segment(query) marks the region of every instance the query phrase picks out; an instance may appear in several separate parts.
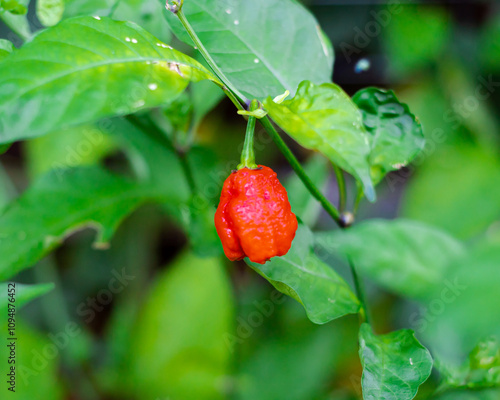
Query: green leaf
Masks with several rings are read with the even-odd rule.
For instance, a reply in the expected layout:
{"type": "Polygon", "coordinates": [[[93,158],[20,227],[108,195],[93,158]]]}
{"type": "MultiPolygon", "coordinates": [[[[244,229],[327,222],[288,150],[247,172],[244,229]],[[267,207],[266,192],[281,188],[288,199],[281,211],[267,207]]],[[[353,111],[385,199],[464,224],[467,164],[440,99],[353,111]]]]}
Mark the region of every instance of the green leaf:
{"type": "MultiPolygon", "coordinates": [[[[61,349],[55,345],[53,341],[49,340],[46,333],[34,331],[30,326],[23,322],[17,315],[16,320],[16,365],[16,382],[15,393],[11,393],[1,396],[6,399],[9,394],[17,400],[47,399],[54,400],[62,400],[67,398],[64,392],[64,385],[60,375],[60,355],[61,349]]],[[[5,333],[4,345],[0,346],[0,357],[4,362],[0,364],[0,373],[5,377],[3,391],[7,392],[7,376],[12,365],[7,363],[10,353],[10,349],[7,345],[7,312],[4,308],[0,316],[0,330],[5,333]]],[[[83,331],[75,325],[66,326],[66,335],[70,332],[73,338],[83,331]]],[[[64,336],[69,341],[69,336],[64,336]]]]}
{"type": "MultiPolygon", "coordinates": [[[[29,39],[32,36],[27,17],[27,13],[21,14],[22,15],[13,14],[10,12],[0,12],[0,20],[1,20],[22,39],[25,40],[29,39]]],[[[21,0],[16,3],[18,3],[27,10],[29,0],[21,0]]]]}
{"type": "Polygon", "coordinates": [[[220,195],[220,189],[218,183],[214,185],[214,181],[213,174],[220,170],[217,158],[209,149],[197,146],[193,146],[188,152],[186,161],[190,166],[193,173],[193,178],[195,182],[196,192],[190,199],[180,206],[172,203],[168,204],[164,204],[164,208],[170,216],[173,216],[187,234],[190,245],[194,254],[201,257],[223,255],[223,251],[220,239],[217,234],[214,223],[214,217],[216,209],[215,204],[220,195]]]}
{"type": "Polygon", "coordinates": [[[0,61],[2,60],[10,54],[14,49],[12,42],[11,42],[8,40],[4,39],[0,39],[0,61]]]}
{"type": "Polygon", "coordinates": [[[440,364],[436,366],[444,378],[444,386],[448,388],[462,388],[479,389],[500,386],[500,344],[498,339],[492,336],[480,342],[469,355],[468,359],[462,366],[458,367],[440,364]]]}
{"type": "Polygon", "coordinates": [[[319,399],[316,395],[324,392],[332,376],[332,369],[342,363],[342,351],[349,347],[346,344],[349,340],[339,332],[339,323],[333,325],[316,326],[305,333],[303,328],[297,331],[288,325],[288,332],[280,332],[279,337],[269,338],[267,334],[263,339],[250,344],[252,350],[249,355],[249,359],[243,363],[238,381],[237,393],[240,400],[294,400],[319,399]]]}
{"type": "MultiPolygon", "coordinates": [[[[192,169],[196,186],[200,189],[200,193],[193,197],[187,185],[183,170],[177,155],[173,153],[170,143],[163,138],[145,134],[127,122],[117,118],[106,121],[107,131],[111,135],[125,147],[129,156],[134,162],[141,175],[141,180],[157,188],[170,188],[176,192],[179,201],[174,201],[170,199],[161,206],[186,232],[194,253],[199,256],[212,256],[222,254],[221,244],[216,232],[213,220],[215,209],[211,202],[205,197],[203,188],[208,184],[213,192],[211,173],[212,174],[217,161],[213,155],[204,148],[193,146],[187,154],[187,161],[192,169]],[[170,171],[166,175],[165,171],[170,171]]],[[[221,194],[219,189],[217,195],[221,194]]]]}
{"type": "Polygon", "coordinates": [[[224,97],[224,93],[220,87],[208,81],[203,81],[191,86],[191,99],[193,106],[193,123],[196,127],[208,113],[213,110],[224,97]]]}
{"type": "Polygon", "coordinates": [[[224,338],[233,330],[233,309],[230,283],[220,258],[202,259],[189,254],[183,254],[165,271],[158,277],[153,289],[149,294],[133,330],[130,345],[130,359],[127,365],[128,375],[124,386],[138,398],[166,398],[179,399],[184,398],[221,400],[226,398],[220,383],[229,372],[230,360],[230,349],[224,338]]]}
{"type": "Polygon", "coordinates": [[[464,245],[440,230],[422,223],[404,219],[392,220],[374,220],[360,223],[346,230],[338,230],[318,235],[318,242],[326,249],[351,258],[359,272],[392,291],[405,297],[416,298],[426,298],[442,287],[450,262],[459,258],[465,254],[464,245]]]}
{"type": "Polygon", "coordinates": [[[500,389],[495,389],[493,390],[481,390],[483,391],[472,390],[468,391],[462,390],[453,391],[449,393],[442,395],[443,396],[432,397],[432,400],[496,400],[500,398],[500,389]]]}
{"type": "Polygon", "coordinates": [[[18,0],[1,0],[0,3],[0,8],[11,13],[15,15],[23,15],[27,13],[27,7],[21,2],[16,1],[18,0]]]}
{"type": "Polygon", "coordinates": [[[334,163],[354,176],[362,183],[366,197],[371,201],[375,201],[375,194],[370,176],[370,172],[367,158],[370,150],[369,143],[369,138],[363,126],[361,113],[346,93],[338,86],[332,83],[317,85],[305,80],[299,85],[297,93],[293,99],[277,104],[269,97],[264,101],[265,106],[273,120],[288,134],[304,147],[321,152],[334,163]]]}
{"type": "MultiPolygon", "coordinates": [[[[105,16],[109,15],[113,7],[116,3],[116,0],[65,0],[64,19],[69,18],[86,15],[87,16],[105,16]]],[[[120,0],[123,1],[128,1],[126,0],[120,0]]]]}
{"type": "Polygon", "coordinates": [[[8,143],[4,144],[0,144],[0,155],[3,154],[8,151],[9,148],[11,147],[12,143],[8,143]]]}
{"type": "Polygon", "coordinates": [[[15,305],[16,309],[17,310],[27,303],[49,292],[55,288],[54,284],[52,283],[29,285],[18,283],[12,283],[2,282],[0,285],[0,309],[7,310],[8,304],[15,305]],[[12,290],[13,297],[9,297],[9,290],[12,290]],[[15,298],[14,302],[9,301],[10,298],[15,298]],[[13,287],[9,285],[16,285],[13,287]]]}
{"type": "Polygon", "coordinates": [[[500,214],[500,186],[491,184],[500,180],[500,162],[495,154],[490,154],[476,147],[460,145],[438,152],[419,167],[418,174],[411,180],[402,202],[401,212],[404,216],[432,224],[444,229],[459,238],[469,238],[485,231],[500,214]]]}
{"type": "MultiPolygon", "coordinates": [[[[317,200],[313,198],[308,190],[300,179],[295,173],[284,182],[284,186],[287,191],[292,210],[306,225],[310,227],[314,225],[319,215],[321,207],[317,200]]],[[[325,158],[318,155],[313,155],[304,166],[305,171],[320,190],[325,189],[329,173],[328,167],[325,158]]]]}
{"type": "Polygon", "coordinates": [[[488,71],[496,71],[500,70],[500,15],[498,12],[493,14],[491,18],[484,27],[479,42],[479,57],[484,67],[488,71]]]}
{"type": "Polygon", "coordinates": [[[0,64],[0,89],[4,95],[0,101],[0,111],[1,129],[4,133],[0,139],[1,143],[42,135],[51,131],[94,121],[107,116],[127,114],[146,108],[158,106],[172,100],[182,92],[190,81],[215,78],[198,62],[160,42],[137,25],[127,22],[117,22],[107,18],[78,17],[63,22],[42,32],[0,64]]]}
{"type": "Polygon", "coordinates": [[[165,17],[166,11],[164,2],[155,0],[67,0],[65,2],[64,18],[87,15],[88,16],[109,16],[116,20],[134,22],[162,41],[168,43],[171,38],[171,34],[168,25],[165,21],[165,17]]]}
{"type": "MultiPolygon", "coordinates": [[[[56,170],[42,177],[18,199],[5,208],[0,217],[0,251],[3,255],[0,260],[0,279],[7,279],[23,269],[30,266],[58,245],[72,232],[89,227],[95,228],[98,232],[95,244],[97,248],[104,248],[119,224],[128,214],[147,201],[181,201],[184,192],[182,185],[174,186],[155,186],[151,184],[140,184],[117,177],[96,167],[81,168],[62,170],[56,170]]],[[[175,178],[176,171],[172,169],[171,173],[175,178]]]]}
{"type": "Polygon", "coordinates": [[[393,72],[401,74],[409,74],[433,62],[439,62],[451,36],[451,26],[449,14],[446,10],[438,7],[426,7],[420,4],[399,4],[400,12],[391,14],[391,21],[384,30],[385,36],[385,44],[389,58],[389,64],[393,72]]]}
{"type": "Polygon", "coordinates": [[[64,11],[65,4],[63,0],[37,0],[36,5],[36,10],[37,16],[40,21],[44,26],[49,27],[57,24],[62,18],[64,11]]]}
{"type": "Polygon", "coordinates": [[[479,244],[470,250],[468,255],[456,261],[448,273],[449,279],[454,283],[447,292],[442,291],[437,293],[432,300],[426,303],[425,313],[420,313],[417,322],[416,330],[422,333],[434,354],[444,362],[459,365],[481,340],[492,335],[500,339],[500,313],[498,313],[498,289],[500,285],[500,244],[487,242],[479,244]]]}
{"type": "Polygon", "coordinates": [[[25,142],[24,145],[26,150],[28,166],[32,177],[36,177],[53,169],[58,170],[62,174],[67,169],[78,166],[85,165],[95,165],[115,147],[110,137],[101,130],[98,125],[83,125],[77,127],[51,132],[50,134],[25,142]]]}
{"type": "Polygon", "coordinates": [[[313,251],[313,237],[311,232],[304,224],[299,224],[296,236],[288,253],[284,256],[274,258],[262,265],[254,263],[245,258],[246,263],[272,284],[278,290],[293,298],[303,305],[310,320],[315,323],[322,324],[345,315],[357,313],[359,309],[359,302],[347,283],[332,269],[318,258],[313,251]]]}
{"type": "MultiPolygon", "coordinates": [[[[305,79],[318,83],[332,80],[333,52],[330,43],[326,40],[314,17],[298,2],[291,0],[255,0],[251,2],[236,0],[190,0],[184,2],[183,10],[194,30],[216,63],[232,83],[248,98],[264,99],[268,96],[276,96],[288,89],[293,95],[298,84],[305,79]]],[[[173,31],[180,39],[189,44],[192,42],[176,16],[169,12],[168,21],[173,31]]]]}
{"type": "Polygon", "coordinates": [[[399,101],[393,91],[374,88],[367,88],[359,91],[353,96],[353,100],[359,108],[363,116],[363,123],[367,131],[371,136],[371,150],[369,158],[369,163],[371,167],[371,176],[376,185],[387,173],[401,168],[409,164],[424,147],[425,141],[421,126],[418,120],[410,111],[407,105],[399,101]]]}
{"type": "Polygon", "coordinates": [[[363,400],[411,400],[416,396],[419,386],[427,380],[430,375],[433,363],[431,355],[426,348],[419,343],[412,330],[401,330],[378,336],[374,334],[370,326],[365,323],[360,327],[360,356],[363,368],[362,382],[363,400]]]}

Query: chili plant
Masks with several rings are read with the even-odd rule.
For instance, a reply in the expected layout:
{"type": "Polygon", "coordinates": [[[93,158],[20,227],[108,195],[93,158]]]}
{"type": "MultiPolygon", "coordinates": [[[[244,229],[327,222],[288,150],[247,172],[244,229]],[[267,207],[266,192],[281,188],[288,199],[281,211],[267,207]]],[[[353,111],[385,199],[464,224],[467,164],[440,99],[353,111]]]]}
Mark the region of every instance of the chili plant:
{"type": "MultiPolygon", "coordinates": [[[[240,260],[277,290],[300,304],[312,324],[324,324],[354,314],[359,320],[357,335],[362,375],[352,381],[364,400],[412,400],[435,368],[435,376],[418,398],[446,398],[448,392],[474,390],[482,399],[497,398],[498,392],[486,390],[500,385],[500,351],[495,335],[499,334],[498,302],[491,299],[500,284],[498,241],[485,240],[466,244],[438,226],[410,219],[357,219],[359,209],[376,201],[379,185],[420,156],[426,142],[420,121],[391,89],[367,87],[350,96],[333,81],[334,47],[311,13],[295,0],[169,0],[165,2],[131,2],[37,1],[36,10],[41,29],[33,34],[26,16],[28,3],[20,0],[1,1],[1,18],[18,37],[19,49],[3,38],[0,43],[0,149],[3,154],[17,141],[25,141],[31,158],[30,173],[35,180],[20,196],[12,191],[0,216],[0,266],[2,314],[8,314],[3,334],[23,331],[14,309],[52,290],[58,298],[53,312],[64,315],[64,299],[52,252],[70,235],[89,226],[97,232],[93,247],[105,250],[123,220],[145,203],[156,204],[189,236],[189,247],[158,280],[146,300],[141,297],[149,278],[147,273],[114,273],[107,292],[111,298],[130,284],[130,301],[114,324],[123,326],[125,349],[109,343],[116,364],[95,366],[105,377],[88,379],[85,370],[94,365],[88,355],[77,361],[90,338],[71,324],[53,338],[57,350],[71,354],[68,369],[83,376],[74,392],[85,398],[98,398],[100,392],[124,398],[215,399],[260,397],[257,381],[253,396],[240,394],[245,385],[230,367],[235,350],[245,339],[235,331],[230,289],[223,265],[223,250],[230,260],[240,260]],[[235,162],[223,169],[201,146],[200,123],[224,95],[232,102],[234,114],[247,124],[246,134],[240,126],[232,133],[244,146],[231,148],[235,162]],[[365,291],[365,281],[425,308],[399,330],[386,332],[373,290],[365,291]],[[256,151],[256,129],[268,136],[296,174],[287,180],[264,165],[262,151],[256,151]],[[337,226],[334,230],[314,230],[317,204],[337,226]],[[322,184],[327,176],[330,164],[337,184],[338,201],[332,203],[322,184]],[[10,280],[26,282],[44,268],[52,277],[49,283],[18,284],[12,295],[10,280]],[[123,152],[127,166],[112,159],[105,167],[98,162],[119,149],[123,152]],[[296,154],[304,149],[319,154],[306,164],[296,154]],[[170,324],[183,321],[184,315],[192,321],[180,334],[170,324]],[[57,148],[72,141],[77,150],[72,153],[57,148]],[[482,297],[481,314],[489,318],[477,318],[475,306],[482,297]],[[189,297],[194,293],[202,300],[194,304],[189,297]],[[144,335],[139,327],[154,326],[144,335]],[[138,9],[150,6],[147,16],[138,9]],[[215,183],[214,171],[223,171],[215,183]],[[32,275],[26,270],[38,263],[32,275]]],[[[17,367],[17,378],[9,378],[7,389],[21,396],[29,385],[49,388],[44,398],[59,399],[67,389],[51,389],[55,367],[46,353],[21,354],[23,343],[37,342],[36,336],[25,335],[20,339],[17,367]]],[[[76,313],[90,324],[102,308],[103,299],[77,306],[76,313]]],[[[130,243],[142,242],[143,231],[138,229],[130,243]]],[[[293,389],[282,398],[304,399],[293,389]]],[[[302,361],[283,359],[277,368],[302,361]]],[[[334,351],[328,345],[319,352],[334,351]]]]}

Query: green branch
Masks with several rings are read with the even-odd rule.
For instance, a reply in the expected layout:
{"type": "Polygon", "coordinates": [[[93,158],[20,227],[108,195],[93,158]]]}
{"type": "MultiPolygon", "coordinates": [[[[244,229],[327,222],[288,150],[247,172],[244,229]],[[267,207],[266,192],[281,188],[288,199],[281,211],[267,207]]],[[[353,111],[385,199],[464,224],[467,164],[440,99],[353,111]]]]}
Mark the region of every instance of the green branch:
{"type": "Polygon", "coordinates": [[[229,80],[215,62],[199,38],[182,11],[182,6],[181,4],[175,14],[192,40],[199,52],[200,52],[211,69],[219,79],[225,86],[224,90],[236,107],[242,110],[241,103],[246,104],[248,103],[248,99],[240,92],[237,89],[229,80]]]}

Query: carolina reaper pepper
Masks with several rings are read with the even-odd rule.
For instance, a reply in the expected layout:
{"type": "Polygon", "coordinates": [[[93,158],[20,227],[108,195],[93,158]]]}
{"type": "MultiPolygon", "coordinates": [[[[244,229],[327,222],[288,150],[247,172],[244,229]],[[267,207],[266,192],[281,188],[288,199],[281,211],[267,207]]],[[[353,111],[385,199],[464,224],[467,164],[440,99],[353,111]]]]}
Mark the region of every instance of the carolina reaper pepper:
{"type": "Polygon", "coordinates": [[[285,188],[280,184],[274,171],[266,166],[260,165],[254,169],[245,167],[231,173],[224,183],[220,200],[215,216],[215,225],[226,255],[231,260],[239,260],[247,256],[252,262],[263,264],[272,257],[285,255],[290,248],[298,226],[297,219],[291,208],[285,188]]]}

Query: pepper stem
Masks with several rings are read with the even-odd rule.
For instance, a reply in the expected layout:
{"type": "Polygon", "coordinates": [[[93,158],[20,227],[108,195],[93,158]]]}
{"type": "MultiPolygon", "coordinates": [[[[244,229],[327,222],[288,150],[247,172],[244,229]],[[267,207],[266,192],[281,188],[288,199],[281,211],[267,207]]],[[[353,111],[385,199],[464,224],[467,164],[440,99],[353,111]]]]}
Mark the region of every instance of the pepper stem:
{"type": "MultiPolygon", "coordinates": [[[[254,134],[256,122],[256,117],[252,116],[249,116],[247,126],[245,138],[244,145],[241,155],[241,163],[237,167],[238,170],[244,168],[255,169],[259,166],[255,163],[254,144],[254,134]]],[[[258,107],[258,101],[253,99],[251,103],[248,111],[255,111],[258,107]]]]}

